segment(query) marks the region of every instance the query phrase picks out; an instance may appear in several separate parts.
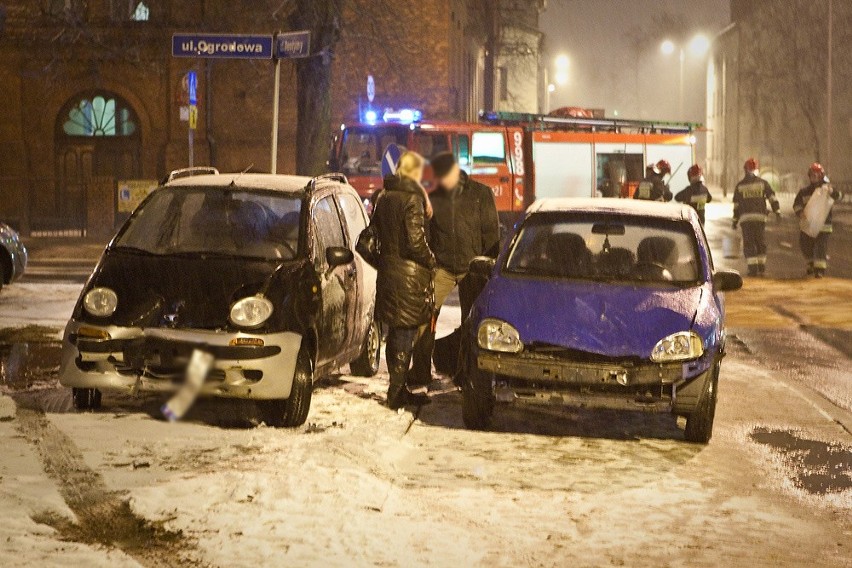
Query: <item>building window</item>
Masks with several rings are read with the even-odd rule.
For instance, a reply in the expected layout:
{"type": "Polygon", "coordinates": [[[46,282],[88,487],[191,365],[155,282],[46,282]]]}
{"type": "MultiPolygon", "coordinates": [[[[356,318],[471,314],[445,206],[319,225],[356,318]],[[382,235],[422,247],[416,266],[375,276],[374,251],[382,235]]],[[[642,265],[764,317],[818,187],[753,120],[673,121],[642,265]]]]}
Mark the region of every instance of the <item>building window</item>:
{"type": "Polygon", "coordinates": [[[150,10],[145,2],[137,0],[111,0],[111,4],[110,15],[112,20],[117,22],[128,21],[148,21],[150,16],[150,10]]]}
{"type": "Polygon", "coordinates": [[[508,71],[506,67],[498,67],[499,79],[499,95],[501,101],[507,101],[509,97],[509,82],[508,71]]]}
{"type": "Polygon", "coordinates": [[[122,104],[117,102],[114,97],[97,95],[90,98],[84,98],[70,108],[67,116],[63,125],[64,132],[69,136],[93,136],[97,137],[114,136],[131,136],[137,132],[137,126],[129,108],[122,104]]]}
{"type": "Polygon", "coordinates": [[[136,6],[132,15],[131,16],[131,20],[136,21],[148,21],[150,14],[150,10],[144,2],[139,2],[136,6]]]}

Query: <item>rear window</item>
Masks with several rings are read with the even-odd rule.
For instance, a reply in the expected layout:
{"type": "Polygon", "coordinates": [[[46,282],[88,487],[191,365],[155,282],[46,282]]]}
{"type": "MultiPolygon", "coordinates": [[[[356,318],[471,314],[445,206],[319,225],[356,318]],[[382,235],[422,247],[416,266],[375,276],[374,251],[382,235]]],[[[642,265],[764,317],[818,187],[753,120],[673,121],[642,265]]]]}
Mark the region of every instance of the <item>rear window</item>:
{"type": "Polygon", "coordinates": [[[152,254],[189,254],[202,253],[268,259],[293,259],[297,254],[301,232],[300,223],[302,200],[300,196],[270,191],[244,190],[228,188],[167,188],[159,189],[139,208],[119,235],[114,245],[116,249],[131,249],[152,254]]]}
{"type": "Polygon", "coordinates": [[[508,274],[523,274],[532,276],[614,282],[695,285],[703,280],[703,271],[692,226],[686,222],[617,215],[577,215],[540,213],[526,221],[511,250],[504,269],[508,274]]]}

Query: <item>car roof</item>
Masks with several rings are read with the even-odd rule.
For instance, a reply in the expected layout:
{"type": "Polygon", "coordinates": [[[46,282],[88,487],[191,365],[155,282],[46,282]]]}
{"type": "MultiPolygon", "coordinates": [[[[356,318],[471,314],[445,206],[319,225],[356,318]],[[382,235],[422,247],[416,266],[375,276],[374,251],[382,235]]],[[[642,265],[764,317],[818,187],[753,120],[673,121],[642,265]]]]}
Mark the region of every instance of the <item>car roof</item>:
{"type": "MultiPolygon", "coordinates": [[[[232,185],[240,188],[264,190],[272,190],[293,193],[303,193],[313,178],[302,176],[270,174],[246,173],[223,173],[221,174],[210,174],[181,177],[168,182],[165,186],[172,187],[196,187],[200,186],[213,187],[224,187],[232,185]]],[[[333,180],[322,180],[328,182],[333,180]]]]}
{"type": "Polygon", "coordinates": [[[529,207],[528,214],[544,212],[567,212],[604,213],[639,216],[666,219],[674,219],[691,220],[691,214],[692,208],[687,205],[676,203],[666,203],[642,200],[617,198],[544,198],[536,201],[529,207]]]}

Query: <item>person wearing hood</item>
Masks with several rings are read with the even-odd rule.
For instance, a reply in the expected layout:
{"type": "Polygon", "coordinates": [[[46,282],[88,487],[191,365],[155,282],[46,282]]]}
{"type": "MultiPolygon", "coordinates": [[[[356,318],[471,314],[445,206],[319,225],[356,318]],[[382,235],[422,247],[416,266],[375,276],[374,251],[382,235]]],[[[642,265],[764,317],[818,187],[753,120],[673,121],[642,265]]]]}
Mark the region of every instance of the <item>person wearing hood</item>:
{"type": "Polygon", "coordinates": [[[390,378],[387,400],[388,407],[395,410],[408,405],[419,406],[428,403],[428,396],[411,394],[406,383],[414,345],[419,333],[431,322],[434,306],[432,273],[436,261],[426,239],[427,207],[427,196],[421,184],[424,165],[424,158],[415,152],[406,152],[399,158],[396,175],[386,177],[383,190],[376,203],[371,225],[375,227],[379,244],[377,287],[375,317],[388,327],[386,356],[390,378]]]}
{"type": "Polygon", "coordinates": [[[687,173],[690,185],[678,193],[675,197],[675,201],[689,205],[697,212],[701,225],[705,225],[705,212],[706,204],[712,202],[712,196],[707,188],[704,184],[703,172],[700,165],[696,164],[689,168],[687,173]]]}

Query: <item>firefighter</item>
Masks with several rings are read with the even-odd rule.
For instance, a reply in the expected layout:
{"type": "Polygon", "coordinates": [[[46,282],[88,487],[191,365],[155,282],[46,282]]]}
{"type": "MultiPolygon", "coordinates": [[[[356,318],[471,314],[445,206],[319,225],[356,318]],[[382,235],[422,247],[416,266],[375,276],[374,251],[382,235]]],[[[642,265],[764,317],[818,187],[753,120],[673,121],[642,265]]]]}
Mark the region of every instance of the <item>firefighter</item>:
{"type": "MultiPolygon", "coordinates": [[[[820,233],[814,238],[802,231],[800,235],[800,247],[803,255],[808,263],[807,274],[819,278],[823,277],[827,269],[827,262],[828,240],[833,231],[831,210],[829,212],[820,233]]],[[[829,184],[829,180],[823,167],[820,163],[815,163],[810,166],[808,173],[810,184],[799,191],[794,201],[793,210],[798,217],[802,218],[806,206],[812,197],[815,190],[824,185],[829,184]]],[[[829,185],[831,198],[836,202],[842,198],[842,194],[829,185]]]]}
{"type": "Polygon", "coordinates": [[[705,225],[705,206],[712,201],[712,196],[703,182],[704,181],[702,169],[697,163],[689,168],[687,173],[690,184],[675,196],[676,201],[687,204],[693,207],[698,214],[701,224],[705,225]]]}
{"type": "Polygon", "coordinates": [[[759,177],[758,162],[753,158],[749,158],[744,165],[745,177],[737,184],[733,199],[733,229],[740,223],[742,229],[744,253],[747,261],[749,276],[763,276],[765,272],[767,249],[765,239],[765,227],[768,213],[766,203],[770,203],[773,212],[780,218],[780,205],[774,192],[767,181],[759,177]]]}
{"type": "Polygon", "coordinates": [[[671,201],[673,197],[668,185],[664,181],[664,176],[671,173],[671,166],[669,162],[665,160],[661,160],[657,162],[639,185],[634,195],[634,199],[666,202],[671,201]]]}

